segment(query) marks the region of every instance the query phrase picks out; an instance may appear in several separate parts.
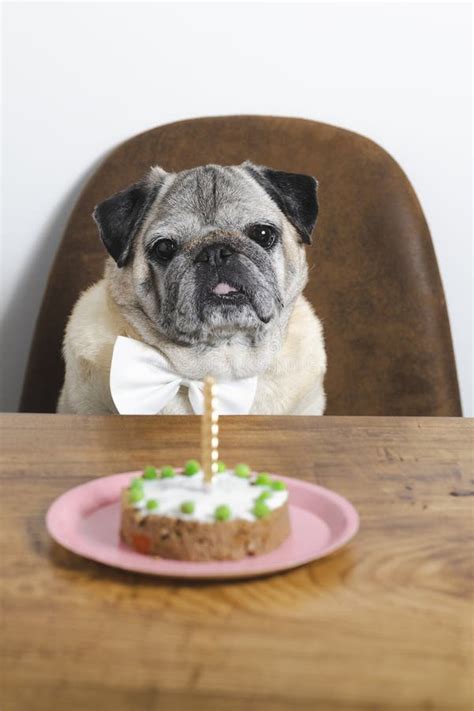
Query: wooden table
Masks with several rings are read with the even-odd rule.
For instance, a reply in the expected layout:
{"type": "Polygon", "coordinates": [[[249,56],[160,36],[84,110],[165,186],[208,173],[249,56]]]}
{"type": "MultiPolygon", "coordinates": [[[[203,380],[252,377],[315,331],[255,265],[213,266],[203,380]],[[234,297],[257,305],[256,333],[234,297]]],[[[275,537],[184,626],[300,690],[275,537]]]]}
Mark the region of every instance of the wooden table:
{"type": "Polygon", "coordinates": [[[466,419],[258,417],[222,418],[222,458],[231,464],[243,459],[255,466],[314,481],[341,492],[355,504],[361,515],[361,531],[345,549],[323,560],[283,574],[245,582],[189,583],[163,580],[120,571],[77,557],[53,543],[45,530],[44,517],[49,503],[66,489],[95,476],[142,467],[151,461],[179,463],[198,451],[199,419],[192,417],[87,417],[48,415],[7,415],[1,419],[3,636],[1,641],[3,710],[174,711],[269,711],[387,709],[471,709],[472,699],[471,603],[473,470],[472,465],[472,423],[466,419]]]}

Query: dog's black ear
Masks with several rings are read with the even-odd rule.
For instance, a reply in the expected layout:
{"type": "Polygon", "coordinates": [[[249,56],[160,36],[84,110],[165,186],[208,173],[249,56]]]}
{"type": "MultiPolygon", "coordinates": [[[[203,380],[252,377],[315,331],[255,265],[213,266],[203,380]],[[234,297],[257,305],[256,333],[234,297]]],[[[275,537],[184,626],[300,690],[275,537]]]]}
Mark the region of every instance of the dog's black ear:
{"type": "Polygon", "coordinates": [[[158,185],[150,185],[148,181],[144,180],[132,185],[128,188],[121,191],[97,205],[93,212],[93,217],[98,227],[101,238],[106,248],[119,267],[124,267],[130,255],[134,239],[158,191],[158,185]]]}
{"type": "Polygon", "coordinates": [[[263,166],[257,166],[247,161],[242,165],[265,190],[296,229],[304,243],[311,244],[311,236],[318,216],[317,180],[311,176],[274,170],[263,166]]]}

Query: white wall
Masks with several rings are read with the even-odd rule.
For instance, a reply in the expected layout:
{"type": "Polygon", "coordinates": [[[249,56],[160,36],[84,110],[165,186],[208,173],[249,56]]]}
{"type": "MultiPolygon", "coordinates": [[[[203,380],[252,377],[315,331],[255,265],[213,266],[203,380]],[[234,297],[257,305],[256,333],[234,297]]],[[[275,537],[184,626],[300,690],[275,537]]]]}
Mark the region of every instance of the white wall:
{"type": "Polygon", "coordinates": [[[293,115],[333,123],[367,135],[385,147],[403,167],[415,187],[428,218],[444,282],[452,326],[465,414],[473,414],[472,385],[471,198],[470,5],[452,3],[338,4],[238,4],[42,3],[12,3],[4,6],[4,86],[2,278],[1,329],[3,394],[0,409],[16,409],[30,340],[50,263],[78,191],[100,160],[113,146],[134,134],[163,123],[197,116],[242,113],[293,115]]]}

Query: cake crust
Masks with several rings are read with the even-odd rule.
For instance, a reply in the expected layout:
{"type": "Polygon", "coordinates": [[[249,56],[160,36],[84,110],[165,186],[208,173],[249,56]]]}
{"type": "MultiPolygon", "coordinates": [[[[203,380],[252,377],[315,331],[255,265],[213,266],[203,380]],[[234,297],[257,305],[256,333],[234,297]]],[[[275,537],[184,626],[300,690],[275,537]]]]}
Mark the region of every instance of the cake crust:
{"type": "Polygon", "coordinates": [[[269,552],[280,546],[290,533],[289,511],[287,502],[272,511],[265,517],[252,521],[237,519],[209,523],[168,516],[144,514],[129,505],[126,490],[122,495],[122,514],[120,535],[123,541],[134,549],[141,553],[172,559],[194,561],[229,560],[237,560],[249,555],[258,555],[269,552]]]}

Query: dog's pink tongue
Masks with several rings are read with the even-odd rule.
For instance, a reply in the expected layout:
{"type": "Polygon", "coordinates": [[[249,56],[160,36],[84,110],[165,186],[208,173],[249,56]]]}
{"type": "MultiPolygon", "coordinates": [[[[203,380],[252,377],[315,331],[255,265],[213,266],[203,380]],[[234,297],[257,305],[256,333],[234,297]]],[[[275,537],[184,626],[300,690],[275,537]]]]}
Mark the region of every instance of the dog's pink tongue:
{"type": "Polygon", "coordinates": [[[223,282],[221,282],[213,289],[213,293],[217,294],[218,295],[225,295],[236,291],[238,290],[228,284],[223,282]]]}

